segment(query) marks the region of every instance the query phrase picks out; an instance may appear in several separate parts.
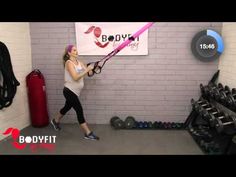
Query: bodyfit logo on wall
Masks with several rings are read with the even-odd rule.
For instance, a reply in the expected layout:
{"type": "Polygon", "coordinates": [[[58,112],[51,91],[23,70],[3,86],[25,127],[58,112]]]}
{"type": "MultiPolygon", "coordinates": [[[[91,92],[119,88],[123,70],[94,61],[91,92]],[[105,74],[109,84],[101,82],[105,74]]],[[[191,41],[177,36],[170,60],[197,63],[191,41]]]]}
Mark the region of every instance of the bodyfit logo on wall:
{"type": "MultiPolygon", "coordinates": [[[[109,41],[103,44],[100,42],[98,38],[101,36],[102,30],[100,27],[92,26],[91,26],[83,33],[87,34],[91,33],[92,31],[95,39],[95,41],[94,41],[97,46],[101,48],[105,48],[109,43],[110,40],[111,40],[113,39],[109,38],[110,39],[109,41]]],[[[104,42],[104,37],[102,37],[102,42],[104,42]]],[[[104,36],[103,34],[102,36],[104,36]]]]}
{"type": "Polygon", "coordinates": [[[11,142],[14,148],[19,149],[17,150],[22,150],[28,147],[27,146],[28,144],[31,151],[32,152],[37,152],[37,150],[42,149],[46,149],[51,152],[55,150],[56,136],[22,136],[20,135],[20,131],[16,128],[9,127],[6,131],[1,134],[6,135],[11,135],[13,142],[11,142]]]}
{"type": "MultiPolygon", "coordinates": [[[[98,47],[103,48],[108,47],[106,46],[110,43],[108,42],[113,42],[113,48],[117,47],[120,42],[122,42],[126,40],[132,35],[130,34],[120,34],[110,35],[102,34],[102,29],[100,27],[96,26],[91,26],[83,33],[88,34],[93,32],[94,37],[95,41],[94,42],[98,47]],[[101,38],[99,42],[99,40],[100,36],[101,38]],[[117,42],[119,42],[118,43],[114,43],[117,42]]],[[[139,36],[136,40],[138,41],[136,42],[128,45],[131,46],[131,49],[136,50],[137,50],[139,42],[139,36]]]]}
{"type": "MultiPolygon", "coordinates": [[[[75,23],[76,33],[76,39],[77,47],[79,51],[79,55],[105,55],[113,50],[117,47],[123,42],[130,38],[136,31],[146,23],[105,23],[85,22],[83,23],[75,23]]],[[[142,35],[135,38],[132,42],[128,44],[126,48],[116,55],[148,55],[148,33],[146,30],[142,35]]]]}

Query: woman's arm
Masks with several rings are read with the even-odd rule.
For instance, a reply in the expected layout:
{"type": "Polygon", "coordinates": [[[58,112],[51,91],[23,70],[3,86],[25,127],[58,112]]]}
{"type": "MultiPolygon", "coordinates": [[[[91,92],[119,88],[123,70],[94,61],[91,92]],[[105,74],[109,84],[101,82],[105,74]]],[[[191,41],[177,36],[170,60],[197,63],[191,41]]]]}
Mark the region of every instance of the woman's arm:
{"type": "MultiPolygon", "coordinates": [[[[85,65],[81,60],[80,62],[82,66],[85,70],[88,68],[87,65],[85,65]]],[[[93,73],[94,72],[90,70],[89,73],[89,75],[92,75],[93,73]]]]}
{"type": "Polygon", "coordinates": [[[85,71],[81,73],[78,74],[76,71],[74,67],[74,64],[72,62],[68,61],[67,61],[65,66],[68,71],[73,79],[74,80],[76,81],[84,77],[87,73],[93,69],[93,68],[92,66],[86,67],[85,71]]]}

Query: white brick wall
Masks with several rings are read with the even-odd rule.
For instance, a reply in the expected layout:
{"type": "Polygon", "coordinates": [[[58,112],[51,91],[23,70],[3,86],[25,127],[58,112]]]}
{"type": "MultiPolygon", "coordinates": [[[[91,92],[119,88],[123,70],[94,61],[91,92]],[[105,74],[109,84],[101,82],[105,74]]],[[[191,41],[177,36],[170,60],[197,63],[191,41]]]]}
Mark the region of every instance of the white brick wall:
{"type": "MultiPolygon", "coordinates": [[[[199,99],[199,83],[206,84],[211,78],[218,68],[218,60],[210,63],[204,63],[194,58],[191,52],[191,41],[193,36],[199,31],[208,28],[221,32],[221,23],[155,23],[149,31],[149,56],[114,56],[105,66],[101,74],[94,77],[85,79],[85,87],[81,95],[81,100],[84,110],[86,118],[89,123],[109,123],[111,116],[117,115],[123,118],[129,115],[133,115],[139,120],[183,121],[185,121],[190,112],[190,98],[199,99]]],[[[62,94],[62,90],[64,81],[64,75],[61,57],[65,46],[71,43],[75,43],[75,28],[74,23],[30,23],[32,42],[32,51],[33,67],[41,70],[45,76],[48,97],[49,113],[51,117],[64,105],[64,98],[62,94]]],[[[62,122],[73,122],[77,121],[75,111],[70,111],[62,122]]],[[[101,59],[101,56],[88,56],[83,58],[84,62],[89,62],[101,59]]]]}
{"type": "Polygon", "coordinates": [[[236,23],[223,23],[222,32],[222,36],[224,41],[225,49],[220,60],[219,65],[220,72],[218,81],[222,83],[223,85],[227,85],[231,88],[236,88],[236,44],[236,23]]]}
{"type": "Polygon", "coordinates": [[[19,129],[23,129],[30,124],[28,104],[25,79],[26,75],[30,72],[32,68],[31,51],[31,46],[29,28],[29,23],[0,23],[0,40],[7,46],[11,56],[11,60],[14,72],[17,79],[20,83],[20,86],[17,87],[17,92],[15,96],[12,104],[10,107],[0,110],[0,140],[5,137],[1,133],[10,127],[15,127],[19,129]]]}

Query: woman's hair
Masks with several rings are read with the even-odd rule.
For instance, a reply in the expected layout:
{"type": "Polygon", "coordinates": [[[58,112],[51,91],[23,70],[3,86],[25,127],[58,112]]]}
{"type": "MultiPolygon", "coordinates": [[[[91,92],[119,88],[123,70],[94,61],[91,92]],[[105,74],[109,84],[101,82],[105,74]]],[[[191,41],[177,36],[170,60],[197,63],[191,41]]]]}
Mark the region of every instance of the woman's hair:
{"type": "Polygon", "coordinates": [[[75,45],[68,45],[65,49],[65,51],[63,55],[63,64],[65,68],[65,65],[66,61],[70,59],[70,57],[68,53],[68,52],[72,52],[71,51],[74,46],[75,45]]]}

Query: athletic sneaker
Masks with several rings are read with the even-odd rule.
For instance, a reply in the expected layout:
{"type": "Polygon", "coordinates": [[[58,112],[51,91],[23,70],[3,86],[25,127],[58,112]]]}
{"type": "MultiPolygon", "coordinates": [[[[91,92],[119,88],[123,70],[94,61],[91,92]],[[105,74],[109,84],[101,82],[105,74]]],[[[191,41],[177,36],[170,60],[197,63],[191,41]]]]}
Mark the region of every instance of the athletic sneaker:
{"type": "Polygon", "coordinates": [[[92,132],[87,135],[85,133],[84,139],[97,140],[99,140],[99,137],[97,136],[92,132]]]}
{"type": "Polygon", "coordinates": [[[55,119],[53,119],[52,118],[51,123],[56,131],[60,131],[61,129],[60,124],[55,121],[55,119]]]}

